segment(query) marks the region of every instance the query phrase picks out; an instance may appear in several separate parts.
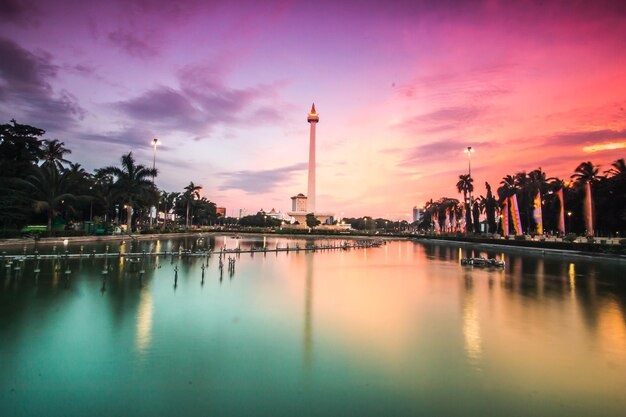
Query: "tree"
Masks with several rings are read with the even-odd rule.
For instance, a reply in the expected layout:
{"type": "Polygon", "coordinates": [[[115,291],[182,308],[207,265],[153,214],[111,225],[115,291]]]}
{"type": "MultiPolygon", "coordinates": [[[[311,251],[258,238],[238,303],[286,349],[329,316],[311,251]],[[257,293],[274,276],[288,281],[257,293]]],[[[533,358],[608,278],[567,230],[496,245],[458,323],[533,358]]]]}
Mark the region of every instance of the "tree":
{"type": "Polygon", "coordinates": [[[68,164],[71,162],[63,157],[66,155],[71,153],[71,150],[65,148],[64,143],[56,139],[52,140],[44,140],[42,144],[41,152],[42,152],[43,165],[55,165],[60,171],[63,167],[63,164],[68,164]]]}
{"type": "Polygon", "coordinates": [[[32,173],[26,179],[24,183],[28,188],[31,194],[33,201],[33,206],[36,212],[47,212],[47,227],[49,232],[52,228],[52,220],[55,213],[60,209],[60,205],[66,202],[69,204],[76,200],[76,196],[71,192],[75,184],[75,179],[70,171],[66,171],[60,172],[54,164],[50,164],[34,169],[32,173]]]}
{"type": "MultiPolygon", "coordinates": [[[[472,208],[474,220],[473,224],[474,232],[475,233],[480,233],[480,218],[479,220],[480,215],[480,211],[479,202],[475,201],[473,205],[473,210],[472,208]]],[[[469,230],[469,225],[468,228],[469,230]]]]}
{"type": "Polygon", "coordinates": [[[321,223],[315,216],[313,213],[308,213],[306,216],[306,225],[311,228],[315,227],[321,223]]]}
{"type": "Polygon", "coordinates": [[[467,194],[471,194],[474,190],[473,183],[473,178],[468,174],[463,175],[459,175],[459,180],[456,185],[458,192],[462,192],[464,197],[465,211],[465,221],[467,226],[465,231],[469,232],[471,229],[470,225],[472,224],[471,202],[468,201],[467,194]]]}
{"type": "Polygon", "coordinates": [[[611,164],[611,168],[605,171],[606,178],[602,178],[596,186],[596,192],[595,207],[597,224],[599,231],[612,232],[621,232],[623,236],[626,231],[626,165],[623,158],[615,161],[611,164]]]}
{"type": "Polygon", "coordinates": [[[587,192],[586,198],[589,200],[589,210],[588,217],[591,221],[591,223],[586,225],[585,229],[586,233],[593,233],[593,230],[587,230],[590,225],[593,229],[594,208],[593,210],[594,203],[593,198],[592,185],[600,181],[602,177],[598,175],[599,171],[599,167],[595,166],[592,162],[588,161],[578,165],[571,177],[579,188],[586,188],[587,192]]]}
{"type": "Polygon", "coordinates": [[[186,228],[189,228],[193,223],[193,217],[190,218],[190,211],[192,207],[193,201],[200,198],[199,191],[203,189],[201,185],[196,185],[191,181],[184,189],[183,198],[186,204],[186,228]]]}
{"type": "Polygon", "coordinates": [[[169,192],[162,191],[160,196],[159,205],[163,205],[164,209],[163,209],[165,217],[164,222],[164,226],[168,225],[167,224],[168,215],[171,209],[174,208],[175,203],[178,199],[182,193],[176,192],[169,192]]]}
{"type": "Polygon", "coordinates": [[[216,210],[216,204],[212,202],[204,197],[194,202],[195,206],[196,206],[194,210],[196,218],[199,224],[203,225],[207,225],[215,222],[217,217],[216,210]]]}
{"type": "Polygon", "coordinates": [[[605,174],[608,174],[609,178],[613,178],[626,179],[626,166],[625,159],[621,158],[612,163],[612,168],[605,171],[605,174]]]}
{"type": "Polygon", "coordinates": [[[32,171],[41,155],[41,136],[46,132],[41,129],[27,125],[18,124],[15,120],[11,120],[11,124],[0,124],[0,223],[5,227],[15,227],[27,223],[32,214],[32,200],[25,190],[22,182],[32,171]]]}
{"type": "Polygon", "coordinates": [[[487,195],[485,199],[485,210],[487,219],[488,227],[488,233],[496,233],[496,229],[497,227],[495,219],[496,204],[497,204],[496,200],[493,195],[491,187],[489,183],[485,181],[485,186],[487,191],[487,195]]]}
{"type": "Polygon", "coordinates": [[[13,119],[10,124],[4,124],[0,125],[0,158],[0,177],[14,177],[25,178],[31,167],[42,157],[41,147],[42,139],[39,138],[46,132],[43,130],[32,126],[19,124],[13,119]]]}
{"type": "Polygon", "coordinates": [[[132,222],[133,206],[142,201],[148,200],[156,197],[156,190],[151,179],[157,175],[157,170],[136,164],[135,160],[131,152],[121,157],[121,167],[111,166],[97,170],[97,174],[102,175],[112,175],[115,179],[112,187],[117,199],[126,205],[127,213],[127,230],[130,235],[132,228],[132,222]]]}

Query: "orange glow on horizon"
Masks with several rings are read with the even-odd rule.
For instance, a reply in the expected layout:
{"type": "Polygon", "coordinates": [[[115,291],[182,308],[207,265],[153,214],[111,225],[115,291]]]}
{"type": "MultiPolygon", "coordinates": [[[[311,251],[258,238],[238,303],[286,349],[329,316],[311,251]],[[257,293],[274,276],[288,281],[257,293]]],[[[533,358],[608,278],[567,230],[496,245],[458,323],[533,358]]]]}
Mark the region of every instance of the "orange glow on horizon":
{"type": "Polygon", "coordinates": [[[589,153],[599,152],[602,151],[609,150],[626,149],[626,141],[622,142],[612,142],[601,144],[597,144],[583,147],[583,151],[589,153]]]}

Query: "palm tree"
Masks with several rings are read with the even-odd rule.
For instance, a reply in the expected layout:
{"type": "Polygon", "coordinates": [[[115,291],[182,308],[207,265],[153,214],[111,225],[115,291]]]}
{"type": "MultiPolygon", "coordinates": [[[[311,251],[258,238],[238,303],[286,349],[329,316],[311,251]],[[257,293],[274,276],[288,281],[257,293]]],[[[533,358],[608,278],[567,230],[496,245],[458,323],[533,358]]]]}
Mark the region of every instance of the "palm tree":
{"type": "Polygon", "coordinates": [[[626,232],[626,165],[624,159],[622,158],[613,162],[610,169],[606,170],[607,178],[598,184],[596,193],[599,198],[595,198],[598,229],[615,232],[618,231],[623,233],[626,232]]]}
{"type": "MultiPolygon", "coordinates": [[[[504,209],[506,204],[506,200],[513,196],[516,192],[516,186],[515,179],[512,175],[507,175],[501,180],[500,184],[501,186],[497,189],[498,199],[500,209],[504,209]]],[[[508,230],[504,230],[504,234],[508,234],[508,230]]],[[[508,213],[504,213],[504,214],[508,216],[508,213]]]]}
{"type": "Polygon", "coordinates": [[[168,225],[167,224],[167,217],[170,209],[174,206],[175,202],[179,197],[182,194],[178,192],[167,192],[163,191],[160,198],[159,205],[164,205],[164,215],[165,213],[164,226],[168,225]]]}
{"type": "MultiPolygon", "coordinates": [[[[203,187],[200,185],[196,185],[192,182],[190,182],[189,185],[184,188],[185,192],[184,191],[183,196],[186,201],[186,227],[189,228],[190,226],[190,211],[192,204],[193,200],[201,198],[199,192],[203,187]]],[[[193,221],[191,217],[191,224],[193,221]]]]}
{"type": "Polygon", "coordinates": [[[60,209],[60,205],[65,202],[71,203],[76,200],[76,196],[72,191],[75,185],[74,177],[67,171],[60,172],[54,164],[48,164],[43,166],[34,168],[32,173],[25,179],[24,184],[28,189],[33,200],[33,206],[36,212],[46,211],[48,219],[47,224],[48,231],[52,230],[52,221],[54,214],[60,209]]]}
{"type": "Polygon", "coordinates": [[[487,219],[488,227],[488,233],[495,233],[496,231],[495,213],[496,209],[496,200],[493,195],[491,187],[489,183],[485,181],[485,186],[487,191],[487,195],[485,199],[485,210],[487,219]]]}
{"type": "Polygon", "coordinates": [[[593,233],[593,196],[591,186],[599,181],[603,177],[598,175],[599,167],[594,165],[591,161],[583,162],[574,170],[576,171],[570,176],[580,188],[585,187],[586,191],[587,204],[585,205],[587,214],[586,219],[586,231],[589,235],[593,233]]]}
{"type": "Polygon", "coordinates": [[[62,169],[63,165],[71,162],[63,157],[67,154],[71,154],[71,150],[66,148],[64,142],[55,139],[53,140],[44,140],[42,144],[42,153],[43,165],[55,165],[59,170],[62,169]]]}
{"type": "Polygon", "coordinates": [[[576,183],[581,184],[590,183],[594,183],[600,180],[601,176],[598,177],[599,167],[594,165],[591,161],[580,163],[571,177],[576,183]]]}
{"type": "Polygon", "coordinates": [[[465,211],[466,233],[471,230],[472,218],[471,201],[468,201],[467,194],[471,194],[474,189],[473,182],[473,178],[468,174],[463,175],[459,175],[459,180],[456,185],[458,192],[462,192],[464,197],[465,211]]]}
{"type": "Polygon", "coordinates": [[[157,175],[157,170],[149,168],[143,165],[136,164],[131,152],[121,157],[121,167],[111,166],[97,170],[97,175],[110,175],[114,177],[115,181],[112,186],[113,190],[118,198],[126,205],[127,213],[127,230],[129,234],[131,233],[132,223],[133,206],[143,199],[145,200],[148,194],[155,191],[153,180],[151,179],[157,175]]]}
{"type": "Polygon", "coordinates": [[[619,177],[619,178],[626,179],[626,166],[625,159],[621,158],[612,163],[612,168],[609,168],[611,169],[605,171],[605,174],[609,174],[611,179],[612,178],[619,177]]]}

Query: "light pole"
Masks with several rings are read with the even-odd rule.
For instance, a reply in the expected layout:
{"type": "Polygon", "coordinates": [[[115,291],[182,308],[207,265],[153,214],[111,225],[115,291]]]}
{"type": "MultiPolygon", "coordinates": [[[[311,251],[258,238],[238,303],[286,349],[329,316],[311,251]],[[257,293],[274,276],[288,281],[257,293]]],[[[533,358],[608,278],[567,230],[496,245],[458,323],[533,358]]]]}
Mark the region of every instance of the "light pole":
{"type": "Polygon", "coordinates": [[[474,149],[470,146],[468,146],[464,151],[468,156],[468,171],[470,178],[471,176],[471,155],[474,151],[474,149]]]}
{"type": "MultiPolygon", "coordinates": [[[[157,145],[159,142],[157,138],[155,138],[152,140],[153,150],[154,148],[153,159],[153,170],[157,169],[156,168],[156,153],[157,145]]],[[[154,179],[155,177],[154,172],[152,178],[154,184],[154,179]]]]}

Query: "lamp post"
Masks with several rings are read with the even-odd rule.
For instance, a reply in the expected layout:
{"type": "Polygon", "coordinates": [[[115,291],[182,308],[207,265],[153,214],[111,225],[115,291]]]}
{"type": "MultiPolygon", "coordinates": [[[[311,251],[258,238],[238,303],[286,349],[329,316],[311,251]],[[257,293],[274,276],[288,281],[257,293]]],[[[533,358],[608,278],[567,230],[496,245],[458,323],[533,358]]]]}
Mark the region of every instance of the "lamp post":
{"type": "MultiPolygon", "coordinates": [[[[153,159],[153,170],[157,169],[156,168],[156,153],[157,145],[159,142],[157,138],[155,138],[152,140],[153,150],[154,148],[153,159]]],[[[154,183],[154,179],[155,177],[154,172],[152,178],[153,183],[154,183]]]]}
{"type": "Polygon", "coordinates": [[[471,155],[474,151],[474,149],[470,146],[468,146],[464,151],[468,156],[468,172],[471,178],[471,155]]]}
{"type": "MultiPolygon", "coordinates": [[[[90,205],[90,222],[93,221],[93,196],[91,196],[90,205]]],[[[93,188],[92,186],[89,187],[90,192],[90,194],[93,188]]]]}

